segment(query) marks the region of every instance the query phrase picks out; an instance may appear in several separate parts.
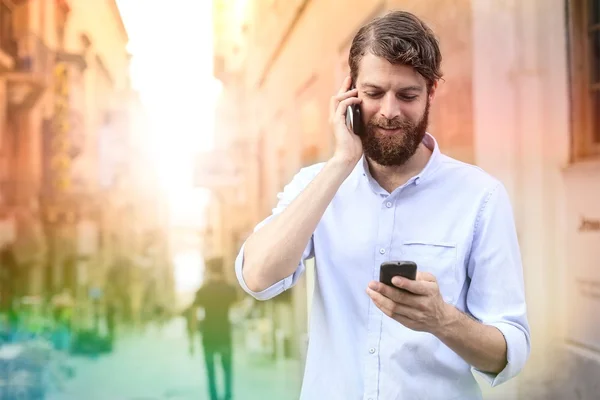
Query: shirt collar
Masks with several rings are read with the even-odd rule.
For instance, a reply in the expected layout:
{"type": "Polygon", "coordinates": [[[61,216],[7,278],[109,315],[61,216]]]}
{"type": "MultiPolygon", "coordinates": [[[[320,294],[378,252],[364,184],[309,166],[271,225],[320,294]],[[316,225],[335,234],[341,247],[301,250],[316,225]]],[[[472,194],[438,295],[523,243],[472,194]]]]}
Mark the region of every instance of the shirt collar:
{"type": "MultiPolygon", "coordinates": [[[[422,142],[426,147],[432,151],[432,153],[425,167],[416,175],[408,180],[407,184],[413,184],[418,185],[431,176],[437,169],[441,162],[441,153],[437,141],[431,134],[426,132],[422,142]]],[[[376,193],[386,193],[375,180],[370,173],[367,160],[363,153],[363,155],[354,170],[358,177],[357,183],[362,178],[367,178],[370,185],[376,193]]]]}

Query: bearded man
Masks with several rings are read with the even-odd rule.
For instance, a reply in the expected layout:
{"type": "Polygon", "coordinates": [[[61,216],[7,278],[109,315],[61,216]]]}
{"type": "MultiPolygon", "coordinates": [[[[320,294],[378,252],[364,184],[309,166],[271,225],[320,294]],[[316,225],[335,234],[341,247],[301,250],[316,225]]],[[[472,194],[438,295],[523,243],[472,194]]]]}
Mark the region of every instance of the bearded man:
{"type": "Polygon", "coordinates": [[[240,250],[235,266],[239,284],[256,299],[267,300],[292,287],[305,270],[304,261],[314,256],[316,264],[314,299],[311,311],[309,343],[301,399],[383,399],[482,399],[482,395],[473,373],[479,373],[495,386],[519,374],[530,353],[530,333],[527,319],[521,260],[511,204],[503,184],[480,169],[442,154],[433,135],[426,132],[430,105],[434,101],[441,73],[441,55],[437,39],[425,23],[411,13],[395,11],[373,20],[359,30],[352,42],[349,57],[350,75],[330,102],[330,120],[337,144],[329,161],[302,169],[278,196],[279,202],[272,215],[259,224],[240,250]],[[418,265],[416,280],[395,276],[390,285],[379,282],[381,264],[407,260],[418,265]],[[353,121],[355,129],[349,128],[345,117],[350,106],[359,108],[360,118],[353,121]]]}

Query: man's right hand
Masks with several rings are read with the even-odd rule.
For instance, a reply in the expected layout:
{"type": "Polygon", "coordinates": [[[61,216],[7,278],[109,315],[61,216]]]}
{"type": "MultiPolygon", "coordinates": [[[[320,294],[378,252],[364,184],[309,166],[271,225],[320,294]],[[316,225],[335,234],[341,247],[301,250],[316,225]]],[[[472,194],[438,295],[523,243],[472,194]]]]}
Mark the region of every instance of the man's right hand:
{"type": "Polygon", "coordinates": [[[334,132],[336,144],[333,158],[345,162],[355,165],[361,157],[363,152],[361,139],[349,129],[346,124],[346,117],[347,107],[354,104],[360,104],[362,100],[357,97],[358,89],[349,90],[351,85],[351,78],[349,75],[344,81],[337,95],[333,96],[330,101],[330,119],[334,132]]]}
{"type": "Polygon", "coordinates": [[[255,232],[248,239],[244,247],[242,272],[244,281],[250,291],[259,293],[262,300],[270,297],[262,292],[276,283],[290,276],[296,271],[306,249],[318,224],[341,185],[352,172],[362,154],[362,144],[360,138],[347,128],[345,119],[346,109],[349,105],[360,104],[356,90],[349,91],[351,78],[347,78],[338,94],[331,99],[330,120],[335,133],[336,147],[334,155],[322,168],[316,176],[308,178],[299,174],[288,186],[288,190],[283,192],[277,207],[284,210],[275,215],[271,221],[255,232]]]}

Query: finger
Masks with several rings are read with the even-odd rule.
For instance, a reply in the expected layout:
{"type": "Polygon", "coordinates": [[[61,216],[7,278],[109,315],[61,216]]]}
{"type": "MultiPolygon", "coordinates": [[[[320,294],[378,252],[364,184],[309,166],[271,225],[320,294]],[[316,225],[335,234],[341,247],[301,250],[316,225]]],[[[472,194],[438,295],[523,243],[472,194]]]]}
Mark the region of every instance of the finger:
{"type": "Polygon", "coordinates": [[[432,274],[428,272],[423,272],[419,271],[418,273],[417,271],[417,276],[416,278],[417,280],[433,282],[437,282],[437,281],[436,277],[432,274]]]}
{"type": "Polygon", "coordinates": [[[380,293],[369,288],[367,288],[367,293],[373,301],[378,308],[383,312],[390,317],[394,315],[394,309],[396,304],[390,299],[384,296],[380,293]]]}
{"type": "Polygon", "coordinates": [[[398,288],[402,289],[414,294],[419,295],[428,295],[431,289],[430,286],[431,282],[427,281],[419,280],[412,280],[399,276],[397,276],[392,279],[392,284],[398,288]]]}
{"type": "Polygon", "coordinates": [[[423,296],[417,295],[407,291],[399,289],[395,287],[391,287],[385,284],[376,281],[372,281],[369,285],[370,288],[378,292],[384,296],[390,299],[395,303],[405,305],[412,308],[420,308],[420,302],[423,296]]]}
{"type": "Polygon", "coordinates": [[[345,121],[345,119],[347,107],[353,104],[360,104],[362,100],[356,97],[349,97],[339,103],[335,113],[335,117],[337,120],[341,120],[345,121]]]}
{"type": "Polygon", "coordinates": [[[351,85],[351,77],[349,74],[344,80],[338,92],[338,95],[340,95],[346,92],[350,89],[351,85]]]}
{"type": "Polygon", "coordinates": [[[411,321],[418,321],[419,319],[419,310],[414,309],[410,307],[399,304],[396,304],[393,310],[394,316],[394,318],[398,317],[402,317],[407,319],[411,321]]]}
{"type": "Polygon", "coordinates": [[[369,283],[369,288],[381,294],[385,297],[388,298],[397,303],[402,302],[402,295],[401,291],[397,288],[389,286],[380,282],[374,281],[369,283]]]}
{"type": "Polygon", "coordinates": [[[352,97],[356,97],[358,93],[358,90],[356,89],[352,89],[340,94],[337,95],[333,98],[339,102],[344,100],[347,98],[352,97]]]}
{"type": "Polygon", "coordinates": [[[330,102],[330,116],[334,115],[340,101],[342,101],[350,97],[356,97],[358,93],[358,89],[353,89],[336,95],[331,97],[330,102]]]}
{"type": "Polygon", "coordinates": [[[369,288],[368,287],[367,292],[376,306],[385,314],[392,318],[396,318],[400,316],[412,321],[417,321],[419,314],[419,310],[411,308],[410,306],[399,304],[386,297],[380,293],[369,288]]]}

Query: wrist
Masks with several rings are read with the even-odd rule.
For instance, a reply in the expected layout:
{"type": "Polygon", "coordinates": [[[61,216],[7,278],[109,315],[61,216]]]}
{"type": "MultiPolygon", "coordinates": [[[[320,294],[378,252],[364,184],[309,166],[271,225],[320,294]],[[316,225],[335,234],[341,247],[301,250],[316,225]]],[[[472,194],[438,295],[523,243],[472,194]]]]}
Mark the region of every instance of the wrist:
{"type": "Polygon", "coordinates": [[[438,325],[431,333],[439,339],[443,341],[447,337],[451,336],[453,332],[455,332],[457,327],[460,323],[461,319],[461,312],[455,307],[447,303],[444,303],[438,325]]]}
{"type": "Polygon", "coordinates": [[[360,154],[357,158],[356,156],[337,154],[337,153],[330,158],[329,163],[338,167],[353,170],[356,165],[362,156],[360,154]]]}

